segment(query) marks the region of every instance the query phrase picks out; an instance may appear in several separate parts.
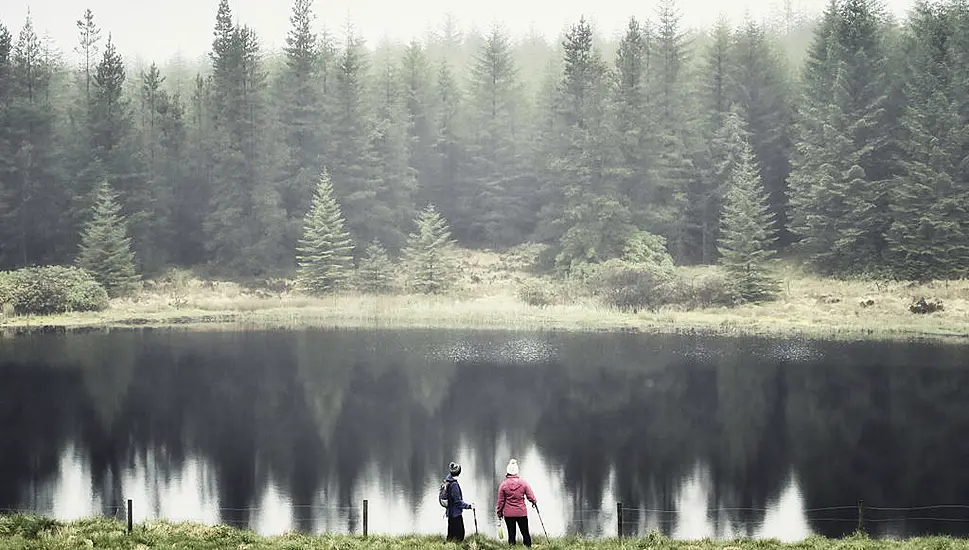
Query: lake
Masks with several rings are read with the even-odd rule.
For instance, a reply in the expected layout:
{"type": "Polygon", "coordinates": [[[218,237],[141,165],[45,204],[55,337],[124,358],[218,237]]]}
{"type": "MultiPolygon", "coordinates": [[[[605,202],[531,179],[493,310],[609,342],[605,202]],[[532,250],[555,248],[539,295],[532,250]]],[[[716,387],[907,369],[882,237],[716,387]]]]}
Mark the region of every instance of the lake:
{"type": "MultiPolygon", "coordinates": [[[[443,533],[446,525],[435,495],[451,459],[464,465],[460,479],[467,500],[477,503],[478,530],[494,536],[494,499],[509,457],[517,458],[539,501],[542,519],[549,535],[615,536],[619,501],[624,534],[645,534],[653,529],[678,538],[774,537],[793,541],[815,534],[840,537],[857,529],[860,500],[864,528],[876,537],[938,533],[969,536],[969,347],[920,343],[833,342],[602,333],[587,334],[409,330],[317,330],[278,332],[197,332],[134,330],[21,336],[0,340],[0,509],[34,511],[65,519],[120,512],[130,498],[135,521],[158,517],[245,526],[269,535],[292,530],[360,533],[366,498],[370,533],[443,533]]],[[[533,536],[543,531],[534,510],[531,517],[533,536]]],[[[467,532],[474,533],[474,517],[466,512],[467,532]]]]}

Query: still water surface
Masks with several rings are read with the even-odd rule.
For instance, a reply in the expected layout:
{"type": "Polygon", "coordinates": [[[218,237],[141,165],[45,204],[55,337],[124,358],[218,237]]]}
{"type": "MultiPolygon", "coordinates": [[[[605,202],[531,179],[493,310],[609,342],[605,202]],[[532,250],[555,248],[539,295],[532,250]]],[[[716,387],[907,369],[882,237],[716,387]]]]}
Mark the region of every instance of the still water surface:
{"type": "MultiPolygon", "coordinates": [[[[969,534],[969,370],[969,347],[921,344],[855,343],[618,334],[536,334],[452,331],[167,332],[143,331],[28,336],[0,341],[0,509],[37,511],[66,519],[118,511],[130,497],[135,520],[160,517],[247,526],[269,535],[290,530],[360,533],[362,500],[368,499],[371,533],[442,533],[445,525],[435,494],[449,460],[462,462],[465,498],[478,504],[478,529],[493,536],[496,528],[490,510],[508,458],[517,457],[538,498],[548,534],[616,535],[618,501],[623,502],[623,531],[633,535],[655,530],[680,538],[752,536],[797,540],[815,533],[839,537],[857,528],[857,501],[865,501],[864,528],[878,536],[930,533],[969,534]]],[[[533,532],[541,528],[533,511],[533,532]]]]}

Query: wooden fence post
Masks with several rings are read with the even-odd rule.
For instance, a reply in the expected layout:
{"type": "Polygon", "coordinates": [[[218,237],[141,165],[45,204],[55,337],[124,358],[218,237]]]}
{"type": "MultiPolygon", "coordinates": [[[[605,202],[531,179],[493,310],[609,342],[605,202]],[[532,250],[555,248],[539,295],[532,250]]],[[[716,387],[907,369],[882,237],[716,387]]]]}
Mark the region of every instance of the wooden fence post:
{"type": "Polygon", "coordinates": [[[622,539],[623,535],[623,509],[622,502],[617,502],[617,537],[622,539]]]}

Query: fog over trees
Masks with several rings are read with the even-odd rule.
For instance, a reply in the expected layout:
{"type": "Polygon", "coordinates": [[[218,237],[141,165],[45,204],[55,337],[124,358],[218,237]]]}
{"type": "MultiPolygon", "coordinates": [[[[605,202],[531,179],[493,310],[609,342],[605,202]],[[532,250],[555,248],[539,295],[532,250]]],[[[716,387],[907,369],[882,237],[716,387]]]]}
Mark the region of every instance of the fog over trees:
{"type": "Polygon", "coordinates": [[[700,34],[684,28],[674,0],[662,0],[649,20],[631,19],[619,42],[600,35],[582,18],[551,44],[536,36],[514,39],[499,25],[481,34],[463,33],[448,20],[432,38],[372,47],[350,27],[316,20],[311,0],[295,0],[283,51],[272,51],[222,0],[212,22],[213,36],[207,63],[198,66],[162,59],[148,66],[133,66],[90,10],[77,13],[78,41],[71,51],[59,51],[40,37],[30,21],[0,21],[0,269],[76,262],[84,232],[109,193],[116,199],[125,230],[138,272],[149,276],[172,266],[202,267],[220,277],[295,276],[300,245],[308,258],[305,221],[337,218],[310,213],[314,200],[335,201],[352,243],[352,263],[366,258],[372,284],[382,286],[388,257],[396,259],[412,240],[437,223],[462,247],[503,249],[531,241],[550,245],[543,261],[562,272],[620,257],[636,242],[660,236],[677,264],[718,264],[726,250],[746,249],[743,227],[757,227],[756,241],[780,255],[797,257],[824,274],[893,276],[907,279],[956,278],[969,272],[969,6],[958,0],[918,3],[903,21],[887,15],[874,0],[833,0],[817,21],[782,16],[776,23],[721,24],[700,34]],[[318,197],[322,178],[328,181],[325,200],[318,197]]]}

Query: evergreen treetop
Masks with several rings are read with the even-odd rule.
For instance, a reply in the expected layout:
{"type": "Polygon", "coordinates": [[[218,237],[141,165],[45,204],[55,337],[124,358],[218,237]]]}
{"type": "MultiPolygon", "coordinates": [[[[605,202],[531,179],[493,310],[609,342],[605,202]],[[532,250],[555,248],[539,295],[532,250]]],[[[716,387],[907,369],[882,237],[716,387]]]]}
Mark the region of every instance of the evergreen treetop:
{"type": "Polygon", "coordinates": [[[454,244],[445,218],[438,213],[433,204],[429,204],[419,215],[416,221],[416,230],[409,235],[406,245],[402,251],[402,261],[409,271],[411,286],[424,293],[437,293],[447,288],[452,281],[454,273],[453,259],[449,256],[454,244]]]}
{"type": "Polygon", "coordinates": [[[106,180],[98,187],[96,204],[82,235],[80,249],[76,262],[78,266],[91,272],[112,297],[123,295],[136,289],[140,278],[135,269],[135,258],[131,248],[131,239],[127,236],[126,221],[123,216],[115,194],[106,180]]]}
{"type": "Polygon", "coordinates": [[[352,263],[352,241],[345,224],[339,205],[333,195],[333,186],[328,174],[325,170],[320,177],[311,207],[305,217],[303,235],[297,246],[297,284],[310,294],[321,295],[340,288],[347,281],[352,263]]]}
{"type": "Polygon", "coordinates": [[[771,298],[776,291],[777,283],[769,274],[766,263],[775,253],[771,246],[776,238],[773,218],[751,146],[736,135],[735,140],[743,141],[740,156],[728,179],[722,219],[722,234],[719,241],[720,262],[727,270],[738,298],[742,301],[759,301],[771,298]]]}

